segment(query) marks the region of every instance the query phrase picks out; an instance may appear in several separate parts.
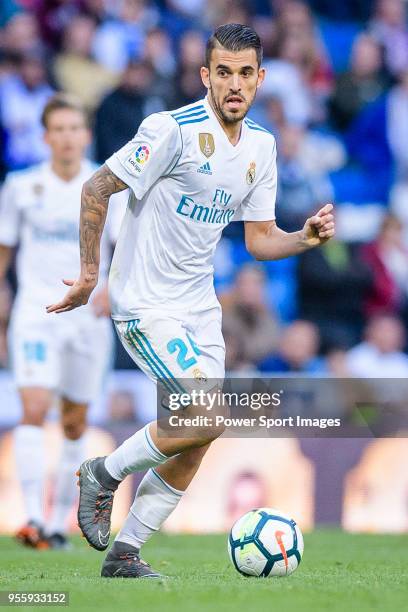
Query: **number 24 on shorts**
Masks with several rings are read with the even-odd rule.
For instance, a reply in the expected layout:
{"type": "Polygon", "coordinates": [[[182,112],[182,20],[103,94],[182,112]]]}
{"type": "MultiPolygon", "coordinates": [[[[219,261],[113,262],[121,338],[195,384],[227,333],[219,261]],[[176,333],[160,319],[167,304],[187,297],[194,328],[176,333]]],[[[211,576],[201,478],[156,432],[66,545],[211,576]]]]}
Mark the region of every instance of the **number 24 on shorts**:
{"type": "MultiPolygon", "coordinates": [[[[167,347],[170,354],[178,352],[177,358],[177,362],[183,371],[187,370],[187,369],[198,362],[194,356],[188,356],[189,348],[185,342],[180,338],[174,338],[168,342],[167,347]]],[[[195,355],[199,355],[201,354],[200,350],[197,345],[187,333],[186,335],[191,348],[195,355]]]]}

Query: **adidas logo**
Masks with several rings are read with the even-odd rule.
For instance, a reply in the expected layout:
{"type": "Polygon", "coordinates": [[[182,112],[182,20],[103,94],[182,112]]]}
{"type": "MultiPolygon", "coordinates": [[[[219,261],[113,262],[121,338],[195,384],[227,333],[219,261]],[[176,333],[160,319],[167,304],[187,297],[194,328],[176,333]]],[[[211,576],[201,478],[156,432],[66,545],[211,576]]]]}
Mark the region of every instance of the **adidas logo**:
{"type": "Polygon", "coordinates": [[[197,172],[209,175],[212,175],[211,167],[209,162],[207,162],[201,166],[197,169],[197,172]]]}

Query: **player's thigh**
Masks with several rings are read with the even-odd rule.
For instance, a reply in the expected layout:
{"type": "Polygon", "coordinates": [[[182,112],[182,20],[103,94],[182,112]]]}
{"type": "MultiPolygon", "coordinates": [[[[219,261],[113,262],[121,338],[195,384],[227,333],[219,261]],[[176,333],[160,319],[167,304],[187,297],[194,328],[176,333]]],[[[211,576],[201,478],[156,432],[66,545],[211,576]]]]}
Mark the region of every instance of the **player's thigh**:
{"type": "Polygon", "coordinates": [[[16,385],[20,391],[25,417],[34,416],[47,411],[51,405],[53,397],[53,393],[57,387],[60,375],[59,340],[51,320],[35,319],[25,316],[24,312],[13,313],[8,333],[8,337],[11,361],[11,366],[16,385]]]}
{"type": "Polygon", "coordinates": [[[59,385],[60,395],[70,401],[79,404],[88,404],[98,397],[106,380],[112,362],[113,336],[111,321],[105,317],[90,317],[72,327],[71,337],[63,353],[61,378],[59,385]]]}
{"type": "Polygon", "coordinates": [[[225,344],[222,332],[222,317],[221,308],[216,307],[209,310],[204,311],[196,315],[191,331],[197,348],[207,368],[204,374],[207,378],[216,380],[220,386],[225,376],[225,344]]]}
{"type": "Polygon", "coordinates": [[[162,381],[166,388],[173,393],[183,393],[188,392],[191,385],[191,381],[199,378],[200,374],[209,369],[206,351],[202,352],[196,342],[193,329],[188,327],[183,321],[167,315],[154,312],[143,313],[140,318],[129,321],[115,322],[116,329],[123,345],[137,365],[154,381],[162,381]]]}
{"type": "Polygon", "coordinates": [[[208,406],[207,400],[209,394],[216,395],[210,409],[222,413],[227,407],[218,405],[218,393],[222,383],[224,350],[222,335],[212,339],[211,347],[218,346],[218,351],[210,355],[210,345],[201,350],[195,331],[194,321],[184,320],[152,311],[143,314],[137,319],[130,321],[116,322],[116,329],[125,348],[139,367],[153,380],[160,383],[158,387],[158,409],[157,435],[164,438],[170,430],[173,438],[180,438],[180,444],[185,442],[184,438],[188,438],[186,445],[192,446],[193,440],[196,446],[201,446],[220,436],[224,428],[209,421],[195,429],[183,424],[176,431],[168,428],[170,422],[168,418],[169,410],[182,409],[186,418],[207,414],[208,406]],[[194,391],[199,392],[203,391],[205,395],[195,396],[196,401],[192,401],[194,391]]]}

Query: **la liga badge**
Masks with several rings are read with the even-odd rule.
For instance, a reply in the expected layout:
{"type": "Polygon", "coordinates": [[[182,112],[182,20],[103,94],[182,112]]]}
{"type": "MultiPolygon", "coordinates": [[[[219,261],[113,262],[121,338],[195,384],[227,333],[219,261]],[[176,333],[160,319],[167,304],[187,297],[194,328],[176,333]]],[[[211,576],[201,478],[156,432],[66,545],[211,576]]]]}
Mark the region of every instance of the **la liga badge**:
{"type": "Polygon", "coordinates": [[[139,174],[146,165],[151,157],[151,149],[148,143],[140,143],[132,152],[126,161],[125,164],[127,168],[131,173],[135,174],[135,173],[139,174]]]}

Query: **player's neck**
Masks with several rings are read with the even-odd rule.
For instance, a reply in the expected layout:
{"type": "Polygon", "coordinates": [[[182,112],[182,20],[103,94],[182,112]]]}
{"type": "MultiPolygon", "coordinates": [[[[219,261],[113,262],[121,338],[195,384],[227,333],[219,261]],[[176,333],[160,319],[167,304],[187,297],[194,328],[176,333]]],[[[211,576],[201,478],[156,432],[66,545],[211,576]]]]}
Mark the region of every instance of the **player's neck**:
{"type": "Polygon", "coordinates": [[[51,165],[52,171],[61,179],[68,182],[74,178],[79,174],[81,167],[81,160],[77,160],[70,162],[63,162],[52,158],[51,165]]]}
{"type": "Polygon", "coordinates": [[[242,121],[239,121],[235,123],[225,123],[215,107],[212,100],[210,94],[208,97],[208,102],[216,117],[231,143],[234,146],[239,142],[241,133],[242,121]]]}

